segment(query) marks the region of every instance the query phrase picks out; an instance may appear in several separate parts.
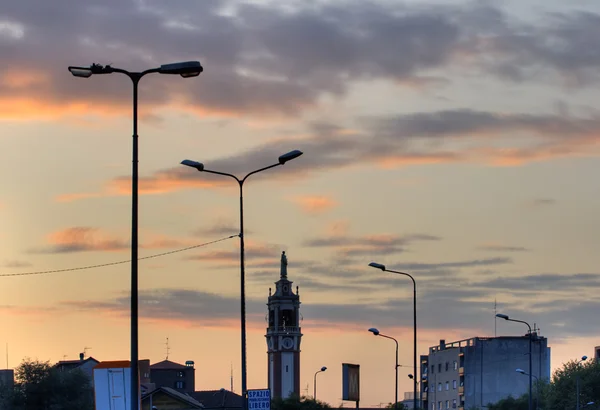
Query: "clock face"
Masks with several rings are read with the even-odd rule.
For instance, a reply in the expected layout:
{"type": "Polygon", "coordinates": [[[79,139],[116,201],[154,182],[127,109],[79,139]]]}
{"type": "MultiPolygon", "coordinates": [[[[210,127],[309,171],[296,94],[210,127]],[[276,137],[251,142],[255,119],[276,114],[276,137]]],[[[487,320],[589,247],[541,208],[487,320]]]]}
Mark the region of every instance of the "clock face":
{"type": "Polygon", "coordinates": [[[292,339],[290,338],[284,338],[282,341],[282,346],[286,349],[290,349],[292,348],[294,344],[292,339]]]}

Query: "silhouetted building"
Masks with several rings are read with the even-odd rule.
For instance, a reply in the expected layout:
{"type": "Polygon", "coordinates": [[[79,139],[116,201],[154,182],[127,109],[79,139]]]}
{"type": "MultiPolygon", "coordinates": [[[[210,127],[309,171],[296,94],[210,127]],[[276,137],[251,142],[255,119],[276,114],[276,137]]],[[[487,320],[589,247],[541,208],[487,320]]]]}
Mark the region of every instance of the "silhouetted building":
{"type": "MultiPolygon", "coordinates": [[[[481,408],[511,395],[516,397],[528,392],[529,380],[527,375],[520,374],[516,370],[529,371],[529,335],[486,338],[478,337],[447,343],[441,339],[439,346],[429,347],[429,355],[421,355],[421,385],[423,409],[433,410],[481,408]]],[[[538,336],[534,331],[532,348],[533,356],[532,375],[542,380],[550,378],[550,349],[547,345],[547,338],[538,336]]]]}
{"type": "Polygon", "coordinates": [[[191,396],[203,405],[206,410],[212,409],[225,410],[232,410],[241,409],[243,406],[243,397],[225,389],[219,389],[221,390],[198,391],[190,394],[191,396]]]}
{"type": "Polygon", "coordinates": [[[91,383],[93,372],[93,368],[99,364],[100,362],[92,357],[84,358],[84,353],[80,353],[79,360],[66,360],[57,362],[54,367],[60,371],[69,371],[77,369],[81,370],[85,375],[86,373],[91,383]]]}
{"type": "Polygon", "coordinates": [[[150,365],[150,381],[154,384],[156,388],[167,387],[175,390],[181,392],[191,393],[195,391],[195,370],[193,361],[187,361],[185,365],[180,364],[167,360],[166,360],[150,365]]]}
{"type": "Polygon", "coordinates": [[[5,369],[0,371],[0,410],[10,410],[12,407],[9,402],[10,396],[14,388],[14,369],[5,369]]]}
{"type": "Polygon", "coordinates": [[[167,387],[160,387],[149,393],[143,394],[141,399],[142,405],[142,410],[162,409],[177,410],[183,410],[202,409],[205,407],[190,395],[167,387]]]}
{"type": "Polygon", "coordinates": [[[300,314],[299,310],[300,304],[298,286],[295,294],[292,289],[292,282],[287,279],[287,258],[284,251],[281,257],[280,279],[275,283],[276,287],[275,293],[271,296],[271,287],[269,290],[268,305],[268,327],[265,335],[268,348],[268,386],[273,398],[277,397],[286,398],[293,394],[300,396],[300,347],[302,335],[300,325],[300,314]]]}
{"type": "Polygon", "coordinates": [[[595,352],[594,356],[596,360],[596,361],[600,362],[600,346],[596,346],[594,352],[595,352]]]}

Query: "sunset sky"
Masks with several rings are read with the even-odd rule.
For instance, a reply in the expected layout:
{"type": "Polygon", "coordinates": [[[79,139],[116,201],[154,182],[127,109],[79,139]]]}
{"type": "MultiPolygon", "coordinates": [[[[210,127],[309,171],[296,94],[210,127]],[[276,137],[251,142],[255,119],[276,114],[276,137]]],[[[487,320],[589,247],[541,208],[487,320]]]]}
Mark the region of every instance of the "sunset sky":
{"type": "MultiPolygon", "coordinates": [[[[337,406],[341,403],[341,363],[361,364],[362,405],[373,406],[393,401],[394,343],[366,332],[371,326],[401,341],[400,392],[412,391],[412,288],[410,280],[366,267],[373,260],[414,274],[418,288],[419,354],[440,341],[494,335],[494,299],[500,312],[538,325],[552,348],[552,367],[591,352],[600,342],[598,249],[600,245],[599,131],[600,2],[588,0],[473,1],[291,1],[25,0],[3,2],[0,12],[0,244],[0,352],[8,342],[9,367],[16,367],[26,357],[48,360],[76,359],[85,346],[98,361],[130,359],[129,306],[130,264],[21,277],[6,275],[81,267],[129,260],[131,209],[131,84],[119,74],[74,78],[67,70],[68,65],[108,64],[138,71],[177,61],[199,60],[206,71],[193,79],[154,74],[140,83],[140,257],[144,257],[221,239],[238,233],[237,187],[232,180],[199,173],[178,164],[185,158],[203,162],[210,169],[241,174],[276,162],[279,155],[298,148],[303,157],[251,178],[246,185],[248,348],[248,388],[267,387],[265,319],[268,290],[278,278],[280,251],[288,253],[290,280],[300,287],[302,321],[301,386],[312,394],[313,373],[324,365],[330,369],[319,375],[319,398],[337,406]]],[[[239,243],[237,238],[140,262],[140,359],[164,360],[166,337],[170,339],[171,361],[196,361],[196,390],[227,388],[233,364],[235,391],[240,393],[239,287],[239,243]]],[[[498,335],[524,334],[523,325],[498,321],[498,335]]]]}

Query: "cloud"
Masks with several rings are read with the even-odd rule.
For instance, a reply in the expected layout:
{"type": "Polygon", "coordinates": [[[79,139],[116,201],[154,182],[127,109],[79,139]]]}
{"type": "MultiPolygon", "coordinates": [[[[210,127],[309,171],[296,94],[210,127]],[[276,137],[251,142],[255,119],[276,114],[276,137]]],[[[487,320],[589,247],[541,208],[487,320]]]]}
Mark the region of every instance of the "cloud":
{"type": "Polygon", "coordinates": [[[556,200],[551,198],[536,198],[531,201],[531,205],[535,207],[539,207],[548,206],[556,204],[556,200]]]}
{"type": "Polygon", "coordinates": [[[292,201],[299,205],[302,210],[306,213],[311,214],[317,214],[325,212],[337,206],[338,204],[335,200],[327,196],[310,196],[299,196],[292,199],[292,201]]]}
{"type": "MultiPolygon", "coordinates": [[[[49,234],[47,239],[50,244],[49,246],[35,248],[30,251],[32,253],[67,253],[97,251],[125,251],[130,249],[130,242],[128,236],[103,232],[101,229],[92,227],[72,227],[49,234]]],[[[144,232],[144,240],[139,247],[143,249],[168,249],[179,248],[196,245],[199,243],[191,239],[179,238],[175,238],[164,235],[151,232],[144,232]]]]}
{"type": "Polygon", "coordinates": [[[22,268],[34,266],[32,264],[26,261],[14,260],[7,260],[1,266],[5,268],[22,268]]]}
{"type": "MultiPolygon", "coordinates": [[[[235,242],[234,249],[228,250],[220,250],[205,252],[205,251],[200,254],[185,257],[188,260],[193,260],[205,262],[218,262],[218,268],[226,268],[235,265],[239,265],[240,257],[239,243],[235,242]]],[[[267,261],[274,260],[279,261],[281,249],[285,247],[281,245],[269,244],[253,242],[245,240],[245,259],[248,261],[247,266],[251,266],[252,261],[259,261],[263,262],[266,258],[267,261]]]]}
{"type": "Polygon", "coordinates": [[[489,251],[496,252],[527,252],[532,250],[522,246],[511,246],[489,243],[491,244],[485,244],[476,248],[479,250],[489,251]]]}
{"type": "Polygon", "coordinates": [[[600,274],[589,273],[561,274],[546,273],[542,274],[522,275],[516,277],[500,277],[482,282],[472,281],[470,286],[478,286],[490,289],[507,290],[524,292],[539,291],[547,291],[557,293],[564,293],[569,291],[587,289],[593,289],[600,288],[600,274]]]}
{"type": "Polygon", "coordinates": [[[11,110],[1,110],[12,117],[54,116],[94,112],[106,114],[125,113],[131,93],[125,79],[114,76],[95,76],[88,80],[72,78],[66,70],[68,64],[89,64],[100,56],[111,56],[109,61],[98,61],[125,68],[152,67],[170,61],[200,59],[207,70],[197,79],[166,78],[143,79],[144,106],[151,110],[170,103],[192,111],[222,115],[249,113],[265,115],[293,115],[315,104],[322,95],[342,96],[353,81],[378,77],[411,84],[424,82],[418,71],[442,66],[449,61],[460,38],[459,26],[433,7],[414,8],[391,6],[377,2],[362,3],[342,2],[290,8],[276,5],[239,2],[182,2],[168,7],[160,2],[114,1],[72,4],[65,0],[55,1],[53,11],[41,0],[34,0],[26,5],[16,4],[6,8],[3,26],[9,38],[3,42],[0,55],[7,63],[0,78],[1,106],[11,110]],[[61,50],[53,50],[55,44],[62,44],[61,50]],[[28,70],[22,67],[45,67],[28,70]]]}
{"type": "Polygon", "coordinates": [[[497,258],[492,258],[468,260],[457,261],[453,262],[431,263],[420,263],[416,262],[402,263],[394,264],[387,267],[395,270],[410,271],[433,270],[448,268],[460,268],[475,267],[499,265],[508,264],[512,264],[513,262],[512,258],[502,257],[495,257],[497,258]]]}
{"type": "MultiPolygon", "coordinates": [[[[310,137],[282,137],[234,155],[211,160],[211,168],[242,175],[251,170],[275,163],[280,155],[293,149],[301,149],[305,155],[272,172],[268,180],[305,177],[316,172],[375,164],[384,167],[394,167],[464,162],[497,166],[517,166],[525,163],[574,156],[591,156],[596,152],[590,147],[597,141],[600,130],[600,117],[580,118],[557,115],[537,115],[487,112],[464,109],[372,117],[363,119],[363,129],[350,130],[336,125],[308,124],[310,137]],[[510,147],[511,141],[505,138],[507,134],[523,134],[524,138],[511,142],[518,145],[510,147]]],[[[157,171],[153,175],[140,178],[140,194],[158,194],[199,187],[205,188],[231,186],[229,179],[207,174],[200,174],[184,167],[179,166],[157,171]]],[[[111,180],[104,188],[103,195],[130,195],[130,176],[123,176],[111,180]]]]}
{"type": "Polygon", "coordinates": [[[72,227],[49,234],[48,239],[50,246],[43,248],[31,250],[34,253],[66,253],[92,251],[123,251],[130,248],[129,241],[114,236],[103,233],[98,228],[86,227],[72,227]]]}

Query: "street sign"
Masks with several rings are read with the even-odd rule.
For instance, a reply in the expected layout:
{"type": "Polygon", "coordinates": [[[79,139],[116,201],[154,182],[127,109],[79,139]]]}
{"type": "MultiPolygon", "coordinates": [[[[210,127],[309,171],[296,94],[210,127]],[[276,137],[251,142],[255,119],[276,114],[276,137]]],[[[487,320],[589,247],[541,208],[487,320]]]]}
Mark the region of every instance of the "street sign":
{"type": "Polygon", "coordinates": [[[271,395],[269,389],[258,389],[254,390],[248,390],[248,410],[270,410],[271,406],[271,395]]]}

